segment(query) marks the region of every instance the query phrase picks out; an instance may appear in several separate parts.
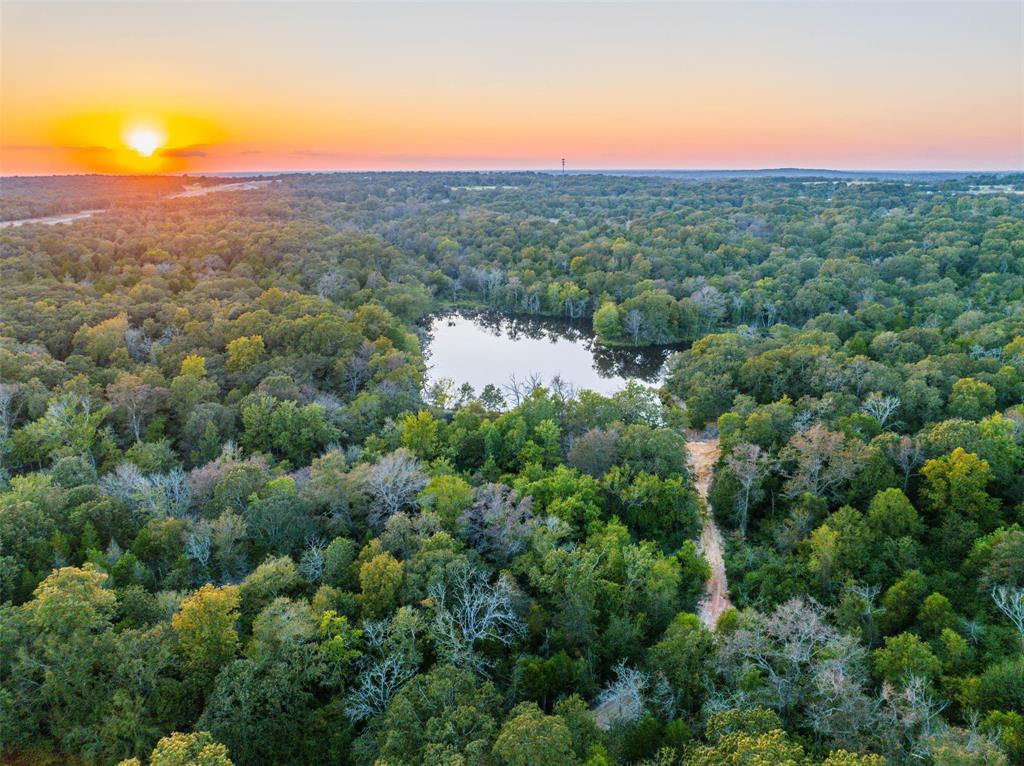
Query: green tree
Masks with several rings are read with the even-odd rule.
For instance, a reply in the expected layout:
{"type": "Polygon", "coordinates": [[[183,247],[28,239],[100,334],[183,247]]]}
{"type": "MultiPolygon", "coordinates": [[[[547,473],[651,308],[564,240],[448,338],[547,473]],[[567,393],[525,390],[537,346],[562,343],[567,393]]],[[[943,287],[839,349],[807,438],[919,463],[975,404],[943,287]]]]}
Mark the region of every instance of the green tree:
{"type": "Polygon", "coordinates": [[[647,663],[651,669],[663,674],[670,684],[679,709],[695,712],[699,708],[711,681],[709,669],[715,650],[714,636],[701,623],[695,614],[679,613],[671,622],[660,640],[648,649],[647,663]]]}
{"type": "Polygon", "coordinates": [[[996,392],[994,387],[989,384],[970,377],[960,379],[953,385],[949,400],[948,409],[951,416],[977,421],[990,414],[995,409],[996,399],[996,392]]]}
{"type": "Polygon", "coordinates": [[[907,626],[923,601],[928,590],[927,578],[919,571],[911,569],[885,591],[881,600],[881,605],[883,609],[880,621],[885,632],[894,633],[907,626]]]}
{"type": "Polygon", "coordinates": [[[866,520],[873,534],[879,537],[897,538],[902,537],[918,537],[924,529],[918,513],[904,493],[896,488],[887,488],[875,495],[868,508],[866,520]]]}
{"type": "Polygon", "coordinates": [[[918,611],[917,620],[918,624],[925,629],[925,635],[932,636],[938,635],[945,629],[954,627],[957,623],[957,615],[948,598],[939,592],[935,592],[926,597],[918,611]]]}
{"type": "Polygon", "coordinates": [[[437,454],[442,424],[424,409],[414,415],[410,414],[403,418],[400,425],[401,433],[401,445],[408,449],[418,457],[425,460],[432,460],[437,454]]]}
{"type": "Polygon", "coordinates": [[[372,731],[374,755],[386,763],[396,766],[416,766],[427,763],[485,763],[499,728],[495,715],[501,708],[500,695],[489,681],[478,682],[471,672],[439,664],[429,672],[416,676],[398,692],[372,731]]]}
{"type": "Polygon", "coordinates": [[[623,330],[617,305],[612,301],[607,301],[594,313],[592,322],[594,331],[602,342],[613,343],[621,341],[623,337],[623,330]]]}
{"type": "Polygon", "coordinates": [[[937,679],[941,672],[941,663],[926,643],[913,633],[901,633],[901,634],[884,638],[884,646],[874,652],[874,667],[879,676],[888,681],[899,684],[903,683],[911,676],[916,676],[931,680],[937,679]]]}
{"type": "Polygon", "coordinates": [[[432,478],[420,494],[419,499],[424,508],[436,512],[448,530],[456,530],[458,518],[473,504],[474,494],[472,486],[457,474],[442,474],[432,478]]]}
{"type": "Polygon", "coordinates": [[[572,766],[578,762],[572,748],[572,740],[568,727],[559,716],[545,715],[534,703],[522,703],[510,712],[509,718],[501,728],[492,750],[497,762],[503,766],[572,766]]]}
{"type": "Polygon", "coordinates": [[[241,626],[247,630],[258,613],[276,597],[290,593],[301,586],[303,582],[292,559],[286,556],[275,558],[268,558],[241,582],[238,593],[240,600],[241,626]]]}

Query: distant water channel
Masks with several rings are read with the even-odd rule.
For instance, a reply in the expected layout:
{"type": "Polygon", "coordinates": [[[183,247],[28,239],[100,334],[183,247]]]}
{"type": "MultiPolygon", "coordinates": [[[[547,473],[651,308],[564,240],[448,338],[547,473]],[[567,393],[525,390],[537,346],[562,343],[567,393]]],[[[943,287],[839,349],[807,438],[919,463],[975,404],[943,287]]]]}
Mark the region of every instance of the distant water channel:
{"type": "Polygon", "coordinates": [[[557,375],[577,389],[588,389],[607,395],[622,389],[630,379],[652,384],[662,381],[666,359],[674,350],[665,347],[637,349],[609,348],[597,342],[588,322],[493,314],[451,314],[433,316],[428,325],[429,342],[427,348],[428,380],[451,379],[457,386],[468,382],[478,394],[489,383],[502,388],[514,375],[519,381],[536,372],[547,383],[557,375]]]}
{"type": "MultiPolygon", "coordinates": [[[[183,191],[167,195],[168,199],[198,197],[217,192],[247,191],[262,188],[270,184],[270,180],[259,180],[210,185],[193,184],[185,186],[183,191]]],[[[4,221],[0,221],[0,229],[22,226],[28,224],[38,224],[47,225],[68,224],[106,211],[106,209],[94,209],[71,213],[4,221]]]]}
{"type": "Polygon", "coordinates": [[[78,220],[90,217],[94,214],[104,212],[103,210],[86,210],[80,212],[24,219],[4,221],[0,221],[0,229],[5,228],[16,227],[27,224],[33,224],[54,225],[71,223],[78,220]]]}

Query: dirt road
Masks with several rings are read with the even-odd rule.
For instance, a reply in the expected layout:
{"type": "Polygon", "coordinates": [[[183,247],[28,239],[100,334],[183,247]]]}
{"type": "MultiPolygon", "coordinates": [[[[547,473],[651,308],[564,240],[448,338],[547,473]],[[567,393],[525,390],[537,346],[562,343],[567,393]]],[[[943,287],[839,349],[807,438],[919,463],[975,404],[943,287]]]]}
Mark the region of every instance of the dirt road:
{"type": "MultiPolygon", "coordinates": [[[[708,504],[704,519],[704,523],[698,547],[710,566],[711,573],[706,585],[706,593],[699,607],[699,616],[703,624],[710,629],[714,628],[721,614],[732,606],[729,600],[723,550],[723,541],[708,504]]],[[[713,471],[720,454],[719,439],[692,440],[688,442],[689,464],[695,487],[699,495],[707,502],[713,476],[713,471]]]]}
{"type": "MultiPolygon", "coordinates": [[[[709,563],[711,573],[706,585],[706,593],[699,606],[699,618],[706,627],[713,630],[721,614],[732,606],[728,596],[726,573],[723,552],[723,541],[708,505],[703,518],[704,524],[698,546],[699,550],[709,563]]],[[[696,490],[706,504],[711,485],[714,468],[720,454],[718,438],[702,439],[694,432],[688,440],[689,466],[696,490]]],[[[623,716],[623,705],[616,700],[605,702],[591,711],[599,728],[606,731],[617,720],[623,716]]]]}

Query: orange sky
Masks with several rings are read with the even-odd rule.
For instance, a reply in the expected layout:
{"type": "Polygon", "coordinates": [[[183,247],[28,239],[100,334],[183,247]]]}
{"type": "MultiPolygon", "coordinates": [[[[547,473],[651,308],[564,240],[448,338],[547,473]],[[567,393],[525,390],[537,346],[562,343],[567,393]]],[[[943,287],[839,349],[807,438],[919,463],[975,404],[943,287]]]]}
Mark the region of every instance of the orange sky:
{"type": "Polygon", "coordinates": [[[497,4],[290,4],[261,2],[25,3],[2,2],[0,126],[0,173],[482,168],[552,168],[566,155],[570,167],[748,168],[793,166],[862,169],[1019,169],[1024,167],[1024,21],[1021,3],[861,3],[497,4]],[[140,126],[167,139],[149,158],[126,145],[140,126]]]}

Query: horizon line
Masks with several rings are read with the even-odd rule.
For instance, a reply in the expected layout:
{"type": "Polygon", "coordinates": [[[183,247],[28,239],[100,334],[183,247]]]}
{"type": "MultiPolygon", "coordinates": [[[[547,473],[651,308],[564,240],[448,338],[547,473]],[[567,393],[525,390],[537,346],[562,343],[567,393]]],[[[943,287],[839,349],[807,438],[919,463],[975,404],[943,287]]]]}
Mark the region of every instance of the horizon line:
{"type": "Polygon", "coordinates": [[[313,175],[346,174],[436,173],[486,173],[499,174],[538,173],[560,175],[564,174],[639,173],[828,173],[859,174],[911,174],[1008,175],[1024,173],[1024,168],[981,169],[973,168],[924,169],[920,168],[843,168],[787,166],[737,168],[711,167],[591,167],[564,169],[557,167],[492,168],[460,168],[440,169],[436,168],[376,169],[280,169],[274,170],[256,169],[154,173],[55,172],[51,173],[0,173],[0,178],[118,177],[129,178],[162,177],[211,177],[233,175],[313,175]]]}

